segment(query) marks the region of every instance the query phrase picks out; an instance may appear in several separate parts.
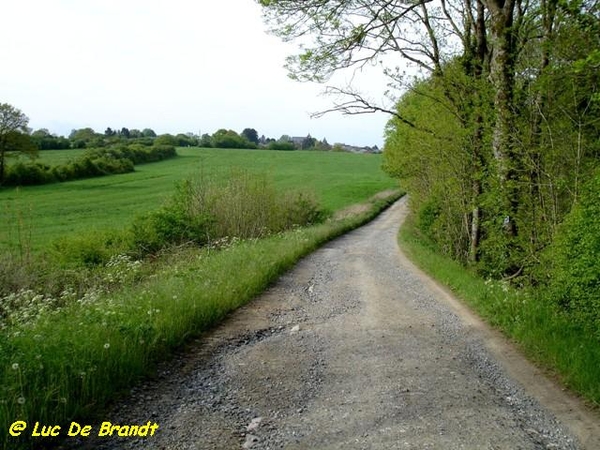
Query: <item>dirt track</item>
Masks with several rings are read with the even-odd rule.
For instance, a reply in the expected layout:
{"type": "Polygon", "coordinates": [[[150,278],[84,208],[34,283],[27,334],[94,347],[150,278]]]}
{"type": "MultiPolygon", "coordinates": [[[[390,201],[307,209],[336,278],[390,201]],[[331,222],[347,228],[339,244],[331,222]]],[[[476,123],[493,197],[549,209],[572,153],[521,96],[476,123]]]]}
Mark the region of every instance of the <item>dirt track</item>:
{"type": "Polygon", "coordinates": [[[600,427],[598,418],[527,363],[514,349],[410,264],[397,248],[395,235],[407,208],[402,200],[370,224],[332,242],[305,259],[263,295],[231,316],[225,323],[199,340],[162,370],[159,379],[139,388],[108,416],[113,423],[146,423],[149,419],[161,425],[157,435],[140,440],[111,438],[101,441],[70,441],[70,448],[225,449],[543,449],[600,448],[600,427]]]}

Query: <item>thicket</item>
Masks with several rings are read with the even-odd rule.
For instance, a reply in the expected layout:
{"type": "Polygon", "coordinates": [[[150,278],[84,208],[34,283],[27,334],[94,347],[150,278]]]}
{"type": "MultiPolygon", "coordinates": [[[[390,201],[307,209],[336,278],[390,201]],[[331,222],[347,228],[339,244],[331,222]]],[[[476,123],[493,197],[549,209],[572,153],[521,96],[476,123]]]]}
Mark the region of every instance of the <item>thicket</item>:
{"type": "Polygon", "coordinates": [[[145,146],[141,144],[133,144],[129,145],[121,145],[104,148],[86,150],[83,155],[66,164],[52,166],[37,162],[25,162],[19,161],[7,167],[4,186],[17,186],[36,185],[109,175],[125,173],[134,171],[134,165],[159,161],[177,156],[175,147],[167,145],[160,145],[145,146]]]}

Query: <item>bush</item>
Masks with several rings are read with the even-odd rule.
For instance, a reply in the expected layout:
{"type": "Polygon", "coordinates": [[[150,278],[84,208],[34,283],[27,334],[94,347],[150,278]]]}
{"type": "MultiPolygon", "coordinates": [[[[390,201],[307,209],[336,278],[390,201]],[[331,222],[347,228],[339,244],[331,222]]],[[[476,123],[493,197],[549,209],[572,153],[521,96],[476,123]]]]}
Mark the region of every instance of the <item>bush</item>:
{"type": "Polygon", "coordinates": [[[168,145],[155,145],[149,148],[137,142],[128,146],[122,145],[98,149],[89,149],[80,157],[68,164],[51,167],[40,163],[19,163],[9,166],[4,185],[11,186],[21,186],[52,183],[58,181],[65,181],[132,172],[134,171],[134,165],[151,162],[156,162],[177,156],[175,147],[168,145]]]}
{"type": "Polygon", "coordinates": [[[265,176],[239,170],[233,172],[227,177],[219,177],[191,179],[180,184],[175,195],[167,204],[157,211],[139,217],[135,220],[131,231],[135,251],[142,254],[154,253],[167,246],[188,243],[199,245],[210,244],[221,240],[258,238],[299,226],[322,222],[326,215],[320,207],[314,195],[306,192],[294,192],[280,195],[270,180],[265,176]]]}
{"type": "Polygon", "coordinates": [[[5,179],[4,184],[8,186],[31,185],[37,185],[49,183],[56,181],[56,179],[51,167],[45,164],[37,162],[28,162],[30,163],[17,162],[17,163],[8,167],[5,179]]]}
{"type": "Polygon", "coordinates": [[[560,227],[554,241],[546,253],[545,258],[550,268],[549,273],[549,294],[555,302],[571,314],[573,318],[590,329],[600,339],[600,257],[600,189],[600,170],[595,175],[584,187],[579,203],[575,205],[560,227]]]}

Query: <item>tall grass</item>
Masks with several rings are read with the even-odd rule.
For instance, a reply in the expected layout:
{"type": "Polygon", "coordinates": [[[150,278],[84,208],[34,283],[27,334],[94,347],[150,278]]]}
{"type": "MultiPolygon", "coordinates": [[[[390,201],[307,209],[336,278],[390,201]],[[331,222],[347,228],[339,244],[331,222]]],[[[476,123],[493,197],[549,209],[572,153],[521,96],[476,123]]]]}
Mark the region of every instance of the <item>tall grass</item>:
{"type": "Polygon", "coordinates": [[[435,249],[416,229],[412,221],[408,220],[400,231],[399,240],[407,255],[419,266],[433,277],[450,288],[454,293],[469,305],[490,324],[499,329],[516,342],[529,358],[559,377],[563,383],[582,395],[595,405],[600,405],[600,343],[596,337],[573,320],[550,300],[545,291],[532,289],[526,290],[517,290],[505,283],[483,280],[456,262],[437,253],[435,249]]]}

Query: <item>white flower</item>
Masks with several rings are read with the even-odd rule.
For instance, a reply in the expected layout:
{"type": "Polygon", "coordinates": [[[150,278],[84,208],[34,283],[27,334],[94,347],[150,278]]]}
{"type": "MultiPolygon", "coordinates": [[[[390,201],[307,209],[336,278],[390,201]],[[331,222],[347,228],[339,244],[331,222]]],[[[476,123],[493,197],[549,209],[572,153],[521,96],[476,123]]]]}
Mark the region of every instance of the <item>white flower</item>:
{"type": "Polygon", "coordinates": [[[17,363],[13,363],[12,365],[12,369],[14,370],[18,370],[19,368],[19,364],[17,363]]]}
{"type": "Polygon", "coordinates": [[[21,405],[25,403],[25,398],[23,397],[19,397],[17,400],[18,404],[22,404],[21,405]]]}
{"type": "Polygon", "coordinates": [[[105,343],[104,345],[104,349],[109,349],[110,347],[110,343],[105,343]]]}

